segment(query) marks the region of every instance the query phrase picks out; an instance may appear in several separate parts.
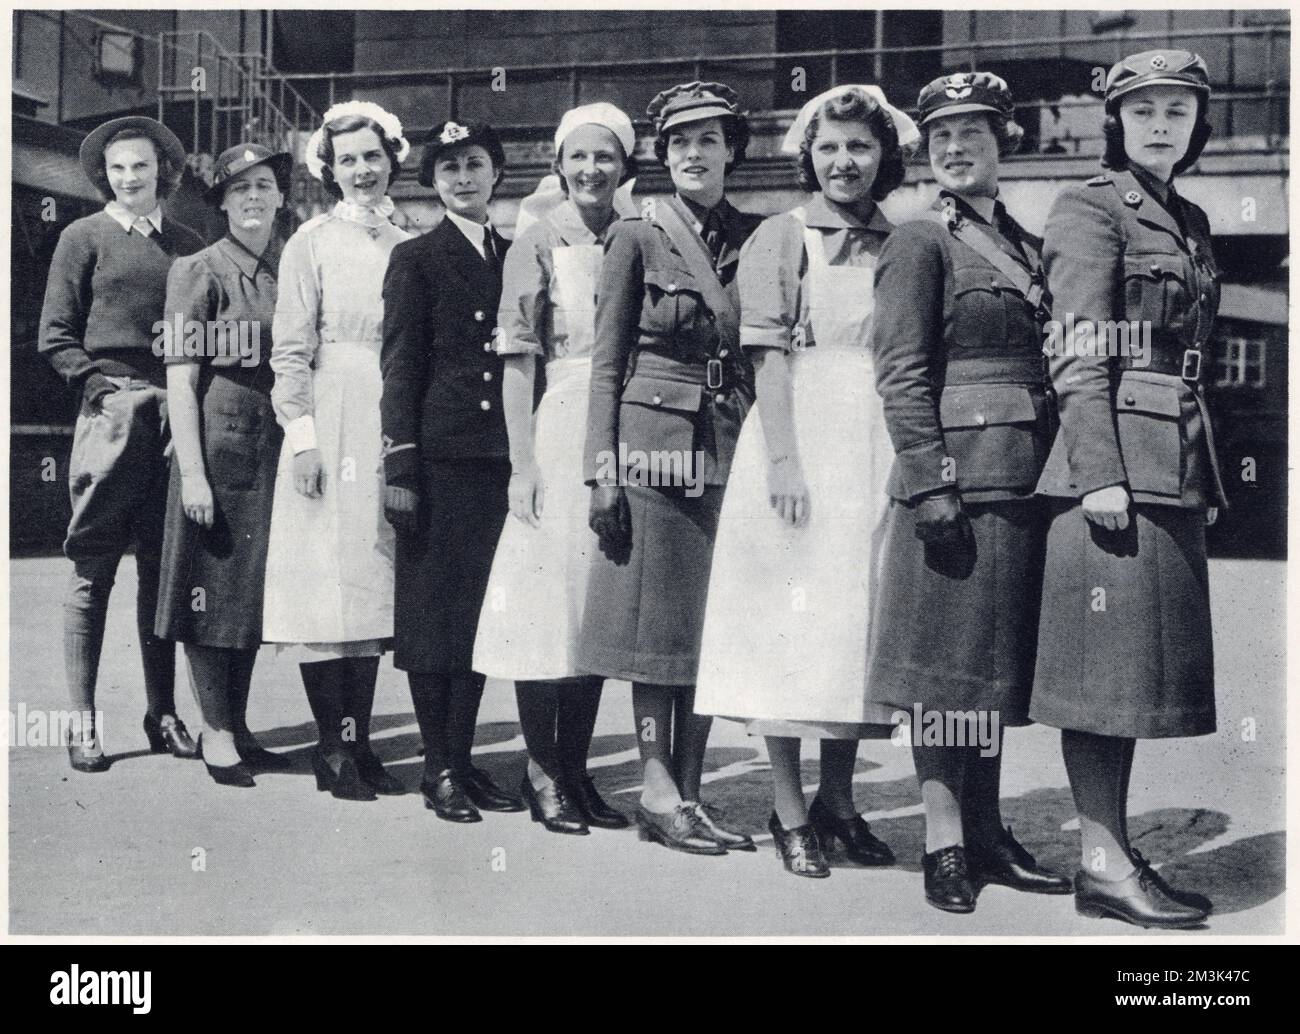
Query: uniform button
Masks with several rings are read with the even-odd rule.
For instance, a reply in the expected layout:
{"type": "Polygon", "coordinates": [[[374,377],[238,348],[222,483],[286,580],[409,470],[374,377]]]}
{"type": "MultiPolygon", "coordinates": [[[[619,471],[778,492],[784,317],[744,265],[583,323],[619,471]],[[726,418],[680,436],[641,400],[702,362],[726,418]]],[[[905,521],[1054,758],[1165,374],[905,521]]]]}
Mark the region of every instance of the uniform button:
{"type": "Polygon", "coordinates": [[[714,398],[715,403],[720,404],[724,403],[726,400],[726,395],[722,393],[717,393],[714,398]]]}
{"type": "Polygon", "coordinates": [[[485,319],[485,313],[481,310],[477,310],[479,311],[475,311],[474,316],[475,320],[481,322],[485,319]]]}
{"type": "Polygon", "coordinates": [[[1130,395],[1125,397],[1124,404],[1128,406],[1132,406],[1136,404],[1134,397],[1130,395]]]}
{"type": "Polygon", "coordinates": [[[670,292],[674,292],[678,289],[678,285],[674,282],[670,282],[667,286],[667,290],[670,292]]]}
{"type": "Polygon", "coordinates": [[[1152,274],[1159,275],[1162,271],[1162,267],[1158,264],[1153,264],[1149,267],[1152,274]]]}
{"type": "Polygon", "coordinates": [[[975,415],[975,422],[977,426],[986,426],[987,420],[984,414],[980,413],[975,415]]]}
{"type": "Polygon", "coordinates": [[[494,378],[490,371],[484,371],[483,376],[483,381],[490,381],[494,378]]]}
{"type": "Polygon", "coordinates": [[[662,398],[659,394],[652,397],[652,403],[657,406],[662,404],[662,398]]]}
{"type": "Polygon", "coordinates": [[[1203,292],[1200,296],[1200,302],[1203,304],[1208,304],[1209,300],[1209,294],[1203,292]]]}
{"type": "Polygon", "coordinates": [[[480,402],[480,408],[484,411],[490,410],[491,406],[490,401],[485,399],[480,402]]]}
{"type": "Polygon", "coordinates": [[[485,352],[489,352],[492,351],[492,342],[489,341],[484,343],[483,347],[485,352]]]}
{"type": "Polygon", "coordinates": [[[721,349],[719,352],[719,358],[726,358],[729,354],[729,349],[721,349]]]}

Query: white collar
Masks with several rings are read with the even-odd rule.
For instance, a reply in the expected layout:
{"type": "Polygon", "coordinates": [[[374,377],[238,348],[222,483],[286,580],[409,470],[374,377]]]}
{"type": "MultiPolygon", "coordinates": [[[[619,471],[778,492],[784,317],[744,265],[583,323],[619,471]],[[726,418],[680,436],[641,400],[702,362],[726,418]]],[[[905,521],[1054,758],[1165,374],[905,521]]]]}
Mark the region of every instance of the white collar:
{"type": "Polygon", "coordinates": [[[479,224],[465,218],[447,209],[446,215],[476,249],[480,256],[486,259],[484,247],[484,230],[492,227],[490,220],[483,224],[479,224]]]}
{"type": "MultiPolygon", "coordinates": [[[[107,203],[104,210],[110,216],[129,233],[139,217],[124,205],[115,199],[107,203]]],[[[145,217],[151,224],[155,233],[161,233],[163,218],[163,213],[161,205],[156,205],[152,212],[148,213],[145,217]]]]}
{"type": "Polygon", "coordinates": [[[371,228],[380,226],[391,221],[391,216],[396,212],[396,207],[390,196],[384,196],[375,206],[363,206],[351,201],[340,199],[334,206],[333,213],[336,217],[371,228]]]}

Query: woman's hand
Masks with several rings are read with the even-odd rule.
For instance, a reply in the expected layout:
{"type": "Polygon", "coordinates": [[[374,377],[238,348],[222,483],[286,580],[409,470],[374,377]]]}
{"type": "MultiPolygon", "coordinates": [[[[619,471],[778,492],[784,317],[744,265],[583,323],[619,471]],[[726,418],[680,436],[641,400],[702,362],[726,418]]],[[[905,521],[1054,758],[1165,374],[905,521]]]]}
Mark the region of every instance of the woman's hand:
{"type": "Polygon", "coordinates": [[[182,477],[181,488],[181,497],[183,512],[187,518],[205,528],[210,528],[214,525],[215,513],[214,498],[209,482],[204,475],[192,475],[187,477],[182,477]]]}
{"type": "Polygon", "coordinates": [[[598,538],[601,551],[612,560],[623,555],[631,545],[631,520],[625,493],[621,486],[597,486],[593,487],[589,513],[589,526],[598,538]]]}
{"type": "Polygon", "coordinates": [[[508,496],[510,511],[515,518],[534,528],[539,526],[544,504],[545,488],[541,473],[536,463],[531,461],[513,468],[508,487],[508,496]]]}
{"type": "Polygon", "coordinates": [[[1127,488],[1123,485],[1113,485],[1087,493],[1083,498],[1081,505],[1086,518],[1095,525],[1111,530],[1123,531],[1129,524],[1128,512],[1130,497],[1127,488]]]}
{"type": "Polygon", "coordinates": [[[942,491],[922,499],[917,505],[915,534],[923,543],[946,549],[956,549],[961,547],[969,538],[969,522],[962,509],[960,497],[956,491],[942,491]]]}
{"type": "Polygon", "coordinates": [[[324,472],[319,449],[309,449],[295,455],[293,459],[293,476],[295,489],[302,495],[309,498],[320,498],[323,493],[324,472]]]}
{"type": "Polygon", "coordinates": [[[810,509],[808,489],[797,457],[786,455],[770,460],[768,467],[768,478],[769,502],[783,523],[796,527],[803,526],[808,520],[810,509]]]}
{"type": "Polygon", "coordinates": [[[418,530],[418,521],[419,495],[414,489],[390,485],[385,488],[384,503],[385,517],[394,529],[405,534],[415,534],[418,530]]]}

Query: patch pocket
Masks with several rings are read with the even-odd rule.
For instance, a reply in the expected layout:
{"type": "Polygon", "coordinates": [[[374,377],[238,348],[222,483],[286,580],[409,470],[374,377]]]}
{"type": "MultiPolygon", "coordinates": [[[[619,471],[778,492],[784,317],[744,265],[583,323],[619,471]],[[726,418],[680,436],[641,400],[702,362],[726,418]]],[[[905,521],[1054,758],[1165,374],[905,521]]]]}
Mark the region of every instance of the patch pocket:
{"type": "Polygon", "coordinates": [[[1126,315],[1129,320],[1137,319],[1148,323],[1153,330],[1170,327],[1172,320],[1180,320],[1185,314],[1188,293],[1183,255],[1174,253],[1126,254],[1124,261],[1126,315]]]}
{"type": "Polygon", "coordinates": [[[260,414],[250,411],[218,411],[205,413],[204,448],[208,479],[214,488],[245,490],[252,488],[257,480],[264,424],[260,414]]]}
{"type": "Polygon", "coordinates": [[[683,462],[694,454],[696,444],[698,414],[702,404],[702,387],[696,384],[666,379],[634,375],[623,388],[619,413],[619,439],[628,450],[659,451],[667,450],[679,454],[683,462]]]}
{"type": "Polygon", "coordinates": [[[1115,404],[1118,439],[1131,491],[1180,498],[1184,463],[1181,422],[1181,392],[1177,385],[1122,377],[1116,395],[1115,404]]]}
{"type": "Polygon", "coordinates": [[[1033,488],[1046,458],[1044,437],[1038,430],[1040,409],[1028,387],[1014,384],[971,384],[946,386],[940,400],[940,419],[947,454],[955,461],[955,475],[958,486],[964,490],[1028,490],[1033,488]]]}

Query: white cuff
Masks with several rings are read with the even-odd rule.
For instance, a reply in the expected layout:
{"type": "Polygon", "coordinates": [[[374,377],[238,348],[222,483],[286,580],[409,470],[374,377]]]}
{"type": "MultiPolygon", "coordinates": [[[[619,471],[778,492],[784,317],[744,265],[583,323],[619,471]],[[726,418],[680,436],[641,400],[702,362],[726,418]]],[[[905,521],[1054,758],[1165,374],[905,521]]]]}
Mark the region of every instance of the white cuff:
{"type": "Polygon", "coordinates": [[[318,448],[314,424],[314,417],[310,414],[305,414],[290,421],[285,427],[285,435],[294,455],[318,448]]]}

